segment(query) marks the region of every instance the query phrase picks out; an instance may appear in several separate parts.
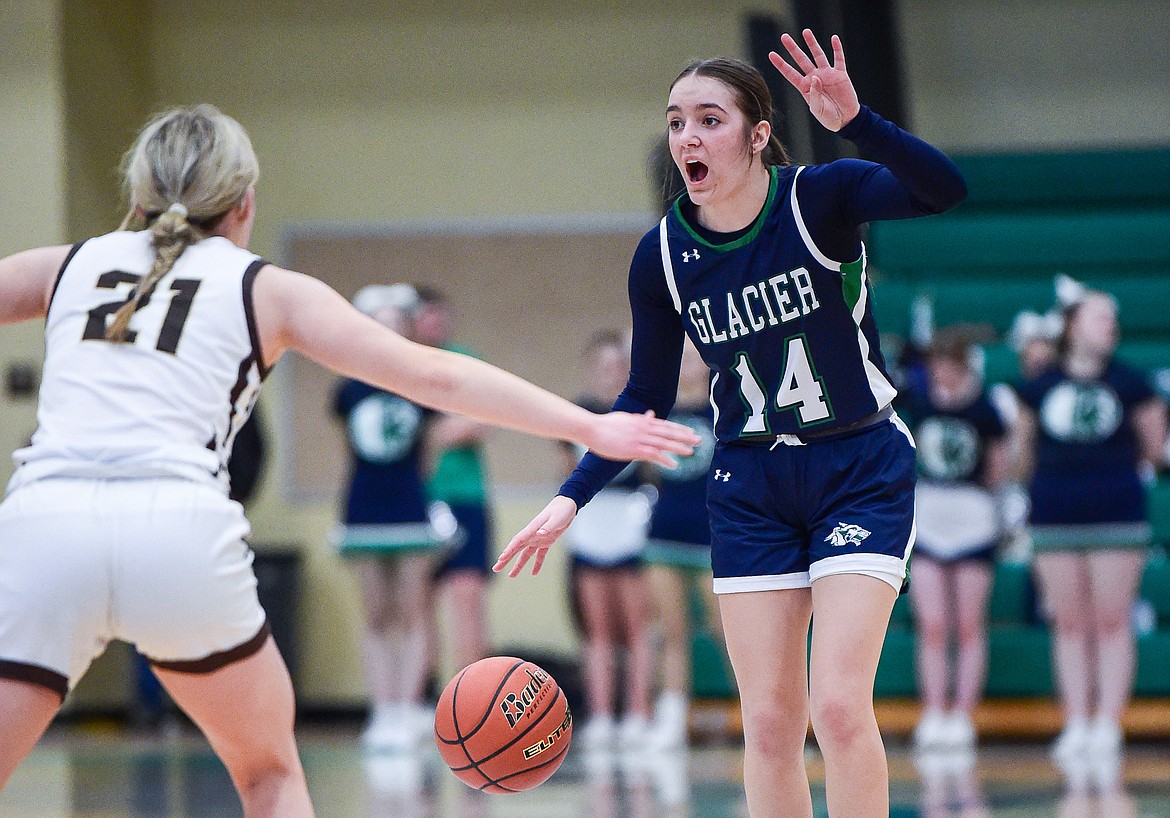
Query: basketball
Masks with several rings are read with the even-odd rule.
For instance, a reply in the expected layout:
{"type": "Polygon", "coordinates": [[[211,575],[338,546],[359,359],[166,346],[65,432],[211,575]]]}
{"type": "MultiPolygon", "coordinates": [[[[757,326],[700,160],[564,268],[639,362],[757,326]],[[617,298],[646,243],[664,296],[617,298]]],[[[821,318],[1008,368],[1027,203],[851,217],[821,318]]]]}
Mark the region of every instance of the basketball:
{"type": "Polygon", "coordinates": [[[531,789],[547,780],[563,762],[571,741],[572,717],[565,696],[551,675],[533,663],[514,657],[497,656],[479,660],[457,673],[445,687],[437,703],[434,731],[436,744],[444,761],[458,778],[474,789],[497,794],[515,793],[531,789]]]}

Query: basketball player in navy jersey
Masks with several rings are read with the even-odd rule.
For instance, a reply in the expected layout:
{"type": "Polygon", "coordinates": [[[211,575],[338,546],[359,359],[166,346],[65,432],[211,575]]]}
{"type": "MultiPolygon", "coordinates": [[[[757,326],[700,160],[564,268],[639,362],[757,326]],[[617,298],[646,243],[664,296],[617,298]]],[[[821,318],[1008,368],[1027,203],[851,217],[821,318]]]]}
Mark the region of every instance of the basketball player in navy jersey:
{"type": "Polygon", "coordinates": [[[480,361],[413,343],[359,312],[320,280],[276,267],[247,251],[254,220],[258,163],[244,128],[210,105],[162,113],[145,127],[126,157],[126,185],[132,207],[121,229],[76,245],[34,249],[0,260],[0,325],[45,318],[46,350],[36,432],[30,445],[16,453],[17,468],[0,511],[0,788],[37,742],[71,689],[111,638],[127,640],[148,657],[172,698],[201,728],[232,776],[248,818],[302,818],[313,814],[293,735],[293,688],[258,601],[246,520],[239,504],[229,500],[226,476],[234,435],[248,416],[263,378],[286,350],[295,350],[328,368],[435,408],[547,437],[575,440],[607,456],[669,462],[668,451],[688,455],[697,439],[689,430],[646,415],[594,414],[480,361]]]}
{"type": "MultiPolygon", "coordinates": [[[[965,198],[965,182],[950,159],[858,103],[838,37],[832,37],[832,64],[810,30],[803,32],[808,54],[787,34],[781,39],[795,67],[773,52],[771,62],[803,94],[815,118],[878,162],[844,159],[820,166],[793,167],[770,129],[771,98],[760,72],[739,61],[720,59],[692,62],[672,84],[666,114],[669,148],[687,187],[660,225],[646,234],[634,254],[628,284],[634,327],[630,381],[615,406],[668,412],[675,398],[683,336],[690,335],[711,370],[717,444],[709,480],[713,570],[726,639],[741,698],[745,731],[745,787],[752,816],[812,816],[803,750],[809,715],[824,756],[829,815],[857,818],[888,815],[888,771],[872,704],[872,687],[890,611],[901,587],[914,535],[915,452],[908,432],[889,407],[895,395],[878,344],[859,229],[867,221],[928,215],[950,209],[965,198]],[[806,644],[812,619],[811,678],[806,685],[806,644]]],[[[495,567],[514,576],[532,559],[534,572],[575,513],[623,465],[587,455],[553,501],[509,544],[495,567]]]]}

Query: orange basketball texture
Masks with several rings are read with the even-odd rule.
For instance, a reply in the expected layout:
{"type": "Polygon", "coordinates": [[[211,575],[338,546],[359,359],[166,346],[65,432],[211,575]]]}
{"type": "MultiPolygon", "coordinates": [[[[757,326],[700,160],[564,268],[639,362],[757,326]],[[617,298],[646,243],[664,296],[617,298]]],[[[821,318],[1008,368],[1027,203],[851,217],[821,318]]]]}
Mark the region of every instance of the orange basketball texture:
{"type": "Polygon", "coordinates": [[[528,790],[544,782],[556,771],[565,758],[571,740],[572,718],[565,696],[551,675],[533,663],[514,657],[496,656],[480,660],[464,668],[447,684],[438,701],[435,722],[435,740],[442,758],[457,777],[471,787],[489,793],[513,793],[528,790]]]}

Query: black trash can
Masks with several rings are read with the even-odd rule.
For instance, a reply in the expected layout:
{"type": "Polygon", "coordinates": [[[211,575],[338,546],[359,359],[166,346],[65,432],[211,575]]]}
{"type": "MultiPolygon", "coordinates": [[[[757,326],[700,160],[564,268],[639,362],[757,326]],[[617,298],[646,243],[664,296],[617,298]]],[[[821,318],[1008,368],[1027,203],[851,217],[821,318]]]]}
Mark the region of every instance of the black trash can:
{"type": "Polygon", "coordinates": [[[255,556],[253,568],[257,581],[257,592],[260,604],[265,610],[273,636],[288,668],[295,688],[297,681],[298,656],[297,643],[297,616],[299,608],[300,580],[300,546],[281,544],[277,545],[252,545],[255,556]]]}

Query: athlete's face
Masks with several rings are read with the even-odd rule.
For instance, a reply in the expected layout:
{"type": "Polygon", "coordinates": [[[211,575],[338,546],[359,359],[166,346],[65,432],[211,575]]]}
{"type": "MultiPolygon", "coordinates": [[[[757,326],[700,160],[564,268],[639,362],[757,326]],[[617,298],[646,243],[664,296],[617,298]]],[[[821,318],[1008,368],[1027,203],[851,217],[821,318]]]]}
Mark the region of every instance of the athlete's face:
{"type": "Polygon", "coordinates": [[[419,342],[434,346],[440,346],[448,341],[452,334],[452,316],[450,308],[443,304],[436,302],[422,304],[415,318],[415,336],[419,342]]]}
{"type": "Polygon", "coordinates": [[[717,203],[741,191],[753,170],[763,168],[759,156],[768,142],[771,127],[767,122],[749,123],[738,106],[733,89],[717,79],[693,74],[681,78],[671,90],[666,114],[669,146],[673,160],[682,174],[691,200],[698,206],[717,203]]]}
{"type": "Polygon", "coordinates": [[[588,375],[590,389],[599,397],[610,399],[616,398],[624,388],[629,375],[629,357],[623,346],[606,344],[598,347],[591,351],[588,361],[589,370],[588,375]]]}
{"type": "Polygon", "coordinates": [[[1096,294],[1088,296],[1076,311],[1069,329],[1070,346],[1096,356],[1107,357],[1114,351],[1119,339],[1119,332],[1116,307],[1112,299],[1103,295],[1096,294]]]}

